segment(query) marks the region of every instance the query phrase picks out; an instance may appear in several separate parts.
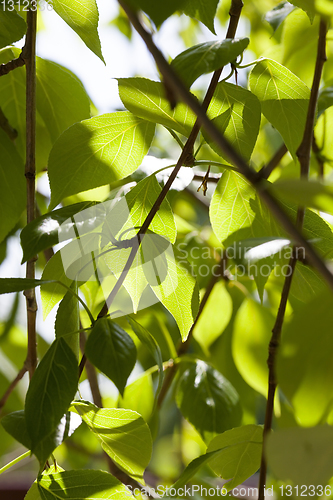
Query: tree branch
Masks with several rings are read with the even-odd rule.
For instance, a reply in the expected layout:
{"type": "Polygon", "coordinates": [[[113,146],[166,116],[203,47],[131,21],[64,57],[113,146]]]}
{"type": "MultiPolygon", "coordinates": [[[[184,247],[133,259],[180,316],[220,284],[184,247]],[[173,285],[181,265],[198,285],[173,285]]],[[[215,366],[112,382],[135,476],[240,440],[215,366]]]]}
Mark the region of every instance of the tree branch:
{"type": "Polygon", "coordinates": [[[7,74],[11,71],[19,67],[21,67],[25,65],[25,53],[24,48],[18,58],[12,60],[6,63],[0,64],[0,76],[6,75],[7,74]]]}
{"type": "MultiPolygon", "coordinates": [[[[293,277],[297,261],[297,249],[294,247],[292,256],[289,262],[289,274],[285,279],[279,307],[275,323],[272,332],[272,336],[269,345],[269,354],[267,363],[269,372],[268,391],[263,437],[263,444],[259,482],[259,500],[265,500],[265,487],[267,471],[267,464],[265,456],[265,446],[267,437],[271,430],[274,410],[274,401],[277,384],[275,369],[276,356],[280,341],[287,303],[293,277]]],[[[310,158],[316,107],[317,103],[318,93],[323,67],[326,57],[325,51],[326,45],[326,24],[322,19],[320,24],[316,63],[305,128],[302,141],[297,151],[297,155],[300,163],[300,174],[302,178],[308,178],[309,174],[310,158]]],[[[297,215],[296,227],[300,230],[302,229],[305,212],[304,207],[299,207],[297,215]]]]}
{"type": "Polygon", "coordinates": [[[268,179],[271,174],[276,167],[277,167],[284,156],[287,152],[288,150],[284,143],[283,143],[280,148],[279,148],[271,159],[267,164],[263,166],[259,172],[259,176],[260,174],[263,179],[268,179]]]}
{"type": "MultiPolygon", "coordinates": [[[[25,174],[27,185],[27,225],[35,219],[36,204],[35,195],[35,140],[36,118],[36,68],[35,53],[36,41],[37,19],[37,11],[29,10],[27,14],[27,26],[26,43],[24,49],[24,54],[26,66],[26,157],[25,174]]],[[[26,364],[31,379],[37,364],[37,353],[36,318],[37,306],[35,292],[35,288],[24,292],[26,297],[27,317],[28,343],[26,364]]],[[[26,275],[27,278],[34,279],[35,275],[35,263],[37,256],[27,262],[26,275]]]]}

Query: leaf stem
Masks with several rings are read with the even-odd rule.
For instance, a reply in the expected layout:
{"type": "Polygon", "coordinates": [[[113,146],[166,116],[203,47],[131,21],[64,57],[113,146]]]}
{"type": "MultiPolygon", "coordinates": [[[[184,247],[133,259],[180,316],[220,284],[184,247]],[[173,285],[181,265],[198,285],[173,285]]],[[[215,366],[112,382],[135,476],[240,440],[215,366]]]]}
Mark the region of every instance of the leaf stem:
{"type": "Polygon", "coordinates": [[[28,451],[24,453],[10,462],[0,469],[0,474],[1,474],[25,458],[29,457],[31,455],[31,451],[29,449],[28,451]]]}
{"type": "Polygon", "coordinates": [[[175,133],[171,128],[167,127],[165,127],[172,136],[174,138],[181,148],[182,149],[184,148],[184,144],[183,143],[179,137],[178,134],[175,133]]]}
{"type": "MultiPolygon", "coordinates": [[[[288,298],[297,261],[297,253],[294,245],[292,257],[289,262],[289,274],[285,279],[278,311],[275,323],[272,332],[272,336],[269,344],[268,369],[269,373],[267,402],[263,435],[263,444],[259,482],[259,500],[265,500],[265,489],[267,470],[267,464],[265,454],[265,445],[267,437],[271,430],[274,410],[274,400],[277,383],[275,371],[276,357],[277,352],[280,342],[281,334],[288,298]]],[[[302,141],[297,151],[297,155],[300,163],[300,172],[301,178],[308,178],[309,174],[310,157],[312,142],[316,108],[319,88],[324,63],[326,60],[326,37],[327,27],[325,22],[321,19],[320,24],[316,63],[309,103],[305,128],[302,141]]],[[[305,210],[303,207],[298,207],[296,226],[300,232],[303,225],[305,210]]]]}
{"type": "MultiPolygon", "coordinates": [[[[24,56],[26,68],[26,157],[25,174],[27,185],[27,224],[31,223],[35,218],[36,212],[35,178],[36,174],[35,163],[36,117],[36,59],[35,55],[36,47],[37,15],[37,11],[29,9],[27,13],[27,26],[26,41],[24,49],[24,56]]],[[[36,301],[35,288],[23,292],[26,298],[27,320],[28,343],[26,364],[31,378],[37,366],[37,346],[36,323],[37,305],[36,301]]],[[[35,279],[35,264],[37,257],[33,257],[27,262],[26,269],[26,277],[30,279],[35,279]]]]}

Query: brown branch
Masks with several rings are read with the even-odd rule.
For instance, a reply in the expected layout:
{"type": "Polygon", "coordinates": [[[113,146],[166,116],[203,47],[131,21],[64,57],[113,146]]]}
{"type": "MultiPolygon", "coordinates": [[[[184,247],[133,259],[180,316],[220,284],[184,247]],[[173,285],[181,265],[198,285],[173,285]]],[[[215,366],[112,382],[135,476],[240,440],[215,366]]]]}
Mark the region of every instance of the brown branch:
{"type": "MultiPolygon", "coordinates": [[[[189,349],[193,334],[194,329],[202,313],[210,295],[216,283],[222,278],[227,281],[230,281],[226,273],[226,259],[223,257],[221,260],[217,273],[213,275],[205,291],[205,293],[200,303],[199,311],[195,320],[190,330],[187,338],[185,342],[180,344],[177,350],[177,357],[183,356],[189,349]]],[[[178,364],[172,364],[168,370],[161,389],[158,399],[158,407],[161,407],[167,393],[175,377],[178,368],[178,364]]]]}
{"type": "Polygon", "coordinates": [[[25,65],[25,57],[24,48],[18,58],[12,60],[6,63],[0,64],[0,76],[3,76],[7,74],[11,71],[19,67],[21,67],[25,65]]]}
{"type": "Polygon", "coordinates": [[[271,159],[267,164],[263,166],[259,172],[259,175],[264,179],[268,179],[271,174],[276,167],[277,167],[284,156],[287,152],[288,150],[285,144],[282,144],[280,148],[279,148],[271,159]]]}
{"type": "Polygon", "coordinates": [[[185,104],[187,104],[197,116],[201,124],[205,129],[208,134],[228,157],[231,163],[235,165],[241,174],[256,188],[259,195],[268,208],[293,239],[297,245],[304,248],[308,261],[325,279],[330,287],[333,289],[333,275],[323,260],[317,253],[312,246],[304,237],[285,212],[280,204],[271,192],[267,190],[267,184],[263,182],[261,177],[254,169],[249,166],[216,127],[214,123],[210,121],[203,108],[187,89],[165,59],[163,55],[159,50],[154,43],[151,35],[142,25],[134,12],[125,4],[123,0],[117,0],[121,5],[125,9],[129,19],[142,38],[154,58],[157,65],[164,79],[166,79],[185,104]]]}
{"type": "MultiPolygon", "coordinates": [[[[216,183],[221,179],[221,176],[219,175],[214,175],[210,174],[207,179],[207,182],[216,183]]],[[[205,174],[196,173],[193,177],[193,181],[197,181],[201,182],[204,180],[205,176],[205,174]]]]}
{"type": "MultiPolygon", "coordinates": [[[[36,204],[35,193],[35,141],[36,119],[36,60],[35,56],[36,44],[37,16],[37,11],[29,10],[27,14],[27,27],[26,42],[24,50],[25,54],[26,72],[26,157],[25,174],[27,185],[27,225],[35,219],[36,204]]],[[[35,288],[24,292],[26,298],[27,318],[28,343],[26,364],[31,378],[35,370],[37,363],[37,345],[36,324],[37,302],[36,304],[35,288]]],[[[35,262],[38,257],[34,257],[27,262],[26,277],[32,279],[35,277],[35,262]]]]}
{"type": "MultiPolygon", "coordinates": [[[[272,331],[272,336],[269,344],[268,369],[269,373],[267,402],[263,435],[263,447],[262,451],[259,484],[259,500],[265,500],[265,487],[267,471],[267,464],[265,454],[265,446],[267,437],[271,430],[274,410],[274,399],[277,385],[277,381],[275,371],[275,365],[277,352],[280,342],[282,328],[290,289],[297,261],[297,248],[294,247],[292,256],[289,263],[289,274],[285,279],[279,307],[275,324],[272,331]]],[[[326,47],[326,33],[327,29],[325,21],[321,20],[320,24],[316,63],[309,103],[305,128],[302,141],[297,151],[297,155],[300,163],[300,174],[302,178],[308,178],[309,174],[310,156],[318,93],[323,67],[326,57],[325,49],[326,47]]],[[[303,207],[299,207],[297,215],[296,227],[301,230],[303,225],[305,210],[303,207]]]]}

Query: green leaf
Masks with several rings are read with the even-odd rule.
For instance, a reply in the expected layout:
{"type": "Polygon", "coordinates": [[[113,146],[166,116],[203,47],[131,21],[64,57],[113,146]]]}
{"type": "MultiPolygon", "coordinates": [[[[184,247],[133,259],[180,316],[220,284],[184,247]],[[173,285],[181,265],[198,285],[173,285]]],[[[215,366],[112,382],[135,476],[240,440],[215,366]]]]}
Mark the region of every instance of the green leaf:
{"type": "Polygon", "coordinates": [[[149,148],[154,135],[155,126],[127,112],[117,112],[110,114],[102,115],[74,125],[65,131],[55,143],[50,153],[48,170],[51,189],[51,200],[50,207],[53,208],[65,197],[100,186],[105,185],[128,176],[138,168],[149,148]]]}
{"type": "Polygon", "coordinates": [[[274,325],[274,317],[268,309],[251,299],[245,299],[237,313],[235,323],[232,341],[232,348],[233,358],[238,370],[246,382],[253,388],[266,397],[268,385],[268,370],[267,366],[268,348],[271,336],[271,331],[274,325]]]}
{"type": "Polygon", "coordinates": [[[225,283],[219,281],[214,287],[197,322],[193,331],[193,335],[195,339],[206,352],[216,339],[221,335],[231,319],[233,306],[232,300],[226,288],[225,283]]]}
{"type": "Polygon", "coordinates": [[[295,75],[285,67],[278,63],[270,59],[264,59],[257,63],[251,71],[249,78],[249,83],[250,89],[258,98],[262,106],[262,112],[270,123],[278,130],[291,154],[296,160],[296,151],[302,140],[304,131],[310,92],[306,85],[295,75]]]}
{"type": "Polygon", "coordinates": [[[166,275],[164,281],[157,285],[151,287],[156,296],[172,315],[175,319],[179,328],[183,342],[185,341],[197,315],[199,307],[199,292],[197,283],[191,272],[190,264],[183,258],[181,253],[173,246],[173,254],[170,252],[165,252],[165,262],[163,263],[166,267],[166,275]]]}
{"type": "Polygon", "coordinates": [[[196,115],[185,105],[181,103],[177,104],[175,108],[171,110],[169,102],[165,95],[165,89],[162,83],[143,78],[120,78],[118,80],[120,97],[125,107],[135,115],[152,122],[161,124],[178,132],[188,137],[192,129],[196,119],[196,115]]]}
{"type": "Polygon", "coordinates": [[[181,78],[187,87],[191,87],[195,80],[202,75],[210,73],[232,62],[245,50],[249,43],[249,38],[244,38],[240,39],[226,39],[222,41],[215,41],[202,43],[191,47],[178,55],[172,61],[171,65],[176,72],[181,78]]]}
{"type": "Polygon", "coordinates": [[[117,500],[129,500],[130,492],[122,483],[109,473],[99,470],[72,470],[74,471],[53,472],[50,474],[43,474],[37,483],[40,498],[47,500],[74,500],[105,499],[117,498],[117,500]]]}
{"type": "Polygon", "coordinates": [[[318,117],[327,109],[333,105],[333,86],[331,85],[332,86],[327,86],[321,89],[319,93],[317,104],[318,117]]]}
{"type": "Polygon", "coordinates": [[[26,24],[23,18],[17,13],[15,9],[11,11],[6,9],[3,3],[0,12],[0,23],[1,27],[0,42],[0,48],[2,48],[12,44],[13,43],[20,40],[25,34],[26,30],[26,24]]]}
{"type": "Polygon", "coordinates": [[[314,17],[316,13],[315,4],[315,0],[290,0],[290,3],[300,8],[307,13],[311,23],[313,22],[314,17]]]}
{"type": "Polygon", "coordinates": [[[284,329],[280,348],[278,352],[277,363],[277,375],[281,389],[293,406],[297,421],[304,426],[311,426],[322,422],[328,414],[333,399],[331,387],[333,383],[333,369],[331,361],[333,353],[333,340],[328,327],[333,319],[332,295],[326,291],[308,303],[298,313],[294,315],[291,321],[284,329]]]}
{"type": "Polygon", "coordinates": [[[197,19],[207,26],[208,29],[215,35],[214,22],[216,13],[219,0],[187,0],[185,4],[182,9],[185,14],[192,18],[196,18],[197,19]]]}
{"type": "Polygon", "coordinates": [[[98,25],[99,15],[97,5],[95,0],[47,0],[55,11],[78,35],[89,49],[101,59],[105,63],[101,50],[101,45],[98,33],[98,25]]]}
{"type": "Polygon", "coordinates": [[[24,175],[24,165],[13,143],[9,138],[4,131],[0,129],[0,209],[1,213],[6,215],[1,217],[0,224],[0,242],[5,238],[9,231],[13,228],[20,218],[23,211],[26,205],[26,183],[24,175]]]}
{"type": "Polygon", "coordinates": [[[27,428],[31,441],[31,448],[33,453],[35,453],[42,466],[56,446],[60,445],[56,431],[61,419],[68,408],[76,392],[78,383],[78,365],[77,360],[71,349],[63,338],[55,340],[38,366],[31,380],[26,397],[25,408],[25,415],[27,428]]]}
{"type": "Polygon", "coordinates": [[[201,468],[205,465],[217,454],[222,450],[217,450],[212,452],[202,455],[196,458],[190,462],[182,473],[178,480],[173,484],[171,488],[175,488],[177,489],[181,488],[188,483],[201,468]]]}
{"type": "Polygon", "coordinates": [[[81,82],[71,71],[56,63],[37,57],[36,62],[37,87],[36,90],[37,108],[49,132],[53,144],[63,131],[75,123],[90,117],[90,103],[89,98],[81,82]]]}
{"type": "Polygon", "coordinates": [[[147,423],[153,414],[156,399],[154,397],[154,390],[151,373],[146,372],[130,384],[126,386],[123,397],[118,397],[118,407],[128,409],[136,412],[140,414],[147,423]]]}
{"type": "MultiPolygon", "coordinates": [[[[55,323],[55,335],[57,339],[63,337],[66,342],[73,352],[78,360],[79,358],[79,331],[80,326],[79,315],[79,302],[77,297],[72,292],[68,291],[60,303],[57,313],[55,323]]],[[[73,291],[77,293],[77,287],[75,284],[72,285],[73,291]]]]}
{"type": "MultiPolygon", "coordinates": [[[[259,132],[261,113],[261,106],[257,97],[248,90],[236,85],[224,82],[220,82],[217,87],[207,113],[209,117],[215,124],[229,141],[234,148],[242,155],[245,160],[249,160],[253,151],[259,132]]],[[[220,150],[205,132],[203,134],[205,139],[215,152],[227,160],[224,153],[220,150]]]]}
{"type": "Polygon", "coordinates": [[[160,347],[155,339],[146,328],[145,328],[130,316],[127,316],[127,319],[132,329],[141,342],[147,346],[151,354],[159,369],[159,377],[158,386],[156,390],[155,399],[155,405],[164,379],[163,361],[160,347]]]}
{"type": "Polygon", "coordinates": [[[101,442],[102,447],[107,454],[113,459],[118,466],[133,478],[144,484],[143,475],[145,469],[149,463],[152,452],[152,439],[148,426],[140,415],[134,411],[121,409],[101,409],[89,403],[83,402],[75,402],[74,406],[76,410],[92,431],[101,442]]]}
{"type": "Polygon", "coordinates": [[[127,3],[135,9],[140,9],[144,11],[153,21],[158,28],[168,17],[174,14],[176,10],[181,9],[183,5],[186,0],[169,0],[166,2],[163,0],[127,0],[127,3]]]}
{"type": "Polygon", "coordinates": [[[69,233],[68,238],[71,238],[71,229],[74,225],[74,222],[68,220],[77,213],[95,205],[95,202],[81,202],[47,213],[38,217],[32,222],[23,228],[20,235],[23,252],[22,264],[40,252],[59,243],[59,230],[62,225],[62,241],[65,241],[64,236],[65,232],[69,233]],[[63,224],[67,221],[66,225],[63,224]]]}
{"type": "Polygon", "coordinates": [[[262,449],[262,427],[257,425],[247,425],[229,430],[215,437],[209,444],[207,449],[207,453],[219,450],[221,451],[213,456],[209,463],[213,471],[223,479],[230,480],[223,486],[229,491],[242,483],[259,469],[260,465],[262,449]]]}
{"type": "Polygon", "coordinates": [[[270,187],[274,194],[283,199],[291,203],[296,203],[305,207],[309,207],[333,214],[333,186],[329,184],[324,184],[314,179],[309,180],[299,179],[283,179],[277,181],[273,184],[270,187]]]}
{"type": "Polygon", "coordinates": [[[65,287],[61,285],[58,281],[69,287],[73,282],[66,275],[63,265],[60,250],[55,253],[47,263],[42,274],[42,278],[44,282],[41,287],[41,296],[44,320],[56,304],[64,297],[67,292],[65,287]]]}
{"type": "Polygon", "coordinates": [[[290,484],[301,486],[303,485],[308,486],[312,485],[317,486],[329,484],[329,480],[333,474],[333,452],[331,444],[333,437],[333,427],[327,425],[304,429],[295,427],[291,428],[278,430],[268,435],[266,450],[266,454],[268,465],[275,477],[290,484]]]}
{"type": "Polygon", "coordinates": [[[97,320],[88,338],[86,345],[85,352],[89,360],[101,371],[112,380],[122,395],[128,378],[134,367],[136,360],[136,350],[134,342],[126,332],[115,323],[108,318],[102,318],[97,320]]]}
{"type": "Polygon", "coordinates": [[[1,420],[1,424],[8,433],[16,440],[24,446],[29,449],[31,449],[31,439],[27,429],[25,417],[25,412],[22,410],[16,411],[4,416],[1,420]]]}
{"type": "Polygon", "coordinates": [[[183,415],[198,431],[203,436],[207,433],[219,433],[236,426],[240,424],[242,413],[238,395],[230,382],[223,377],[221,373],[214,369],[204,362],[198,360],[195,364],[185,371],[181,377],[177,388],[176,399],[177,404],[183,415]]]}
{"type": "Polygon", "coordinates": [[[288,2],[287,1],[283,1],[276,6],[265,15],[265,20],[272,26],[273,30],[273,32],[275,32],[294,8],[295,7],[288,2]]]}
{"type": "Polygon", "coordinates": [[[31,289],[41,285],[51,283],[52,280],[20,278],[0,278],[0,294],[12,293],[31,289]]]}

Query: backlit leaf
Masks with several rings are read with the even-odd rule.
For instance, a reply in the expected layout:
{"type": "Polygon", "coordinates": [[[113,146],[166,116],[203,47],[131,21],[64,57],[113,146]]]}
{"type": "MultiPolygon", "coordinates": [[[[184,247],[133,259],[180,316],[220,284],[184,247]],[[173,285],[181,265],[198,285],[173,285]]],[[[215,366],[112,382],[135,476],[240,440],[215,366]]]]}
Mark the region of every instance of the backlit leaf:
{"type": "Polygon", "coordinates": [[[169,17],[177,10],[181,8],[185,1],[186,0],[169,0],[166,2],[163,0],[126,0],[130,5],[136,9],[142,9],[154,22],[157,27],[158,27],[169,17]]]}
{"type": "Polygon", "coordinates": [[[214,20],[219,0],[187,0],[185,4],[182,9],[185,14],[192,18],[196,18],[208,27],[213,34],[215,34],[214,24],[214,20]]]}
{"type": "Polygon", "coordinates": [[[0,11],[0,23],[1,27],[0,42],[0,49],[15,42],[20,40],[24,35],[26,31],[26,24],[23,18],[17,13],[15,9],[11,10],[5,8],[5,4],[2,4],[2,7],[0,11]]]}
{"type": "MultiPolygon", "coordinates": [[[[60,303],[57,313],[55,323],[55,334],[57,339],[63,337],[66,342],[72,350],[78,360],[79,358],[79,331],[80,326],[79,317],[79,302],[77,297],[72,292],[68,291],[60,303]]],[[[74,283],[72,286],[73,291],[77,293],[77,287],[74,283]]]]}
{"type": "Polygon", "coordinates": [[[119,180],[129,175],[137,169],[149,148],[154,135],[154,125],[139,118],[127,112],[116,112],[89,119],[74,125],[65,131],[55,143],[50,153],[48,170],[51,189],[51,203],[49,207],[53,208],[65,197],[119,180]]]}
{"type": "Polygon", "coordinates": [[[294,8],[295,7],[288,2],[287,1],[283,1],[276,6],[265,15],[265,19],[272,27],[274,32],[276,31],[285,19],[290,13],[294,8]]]}

